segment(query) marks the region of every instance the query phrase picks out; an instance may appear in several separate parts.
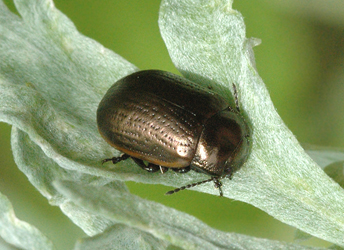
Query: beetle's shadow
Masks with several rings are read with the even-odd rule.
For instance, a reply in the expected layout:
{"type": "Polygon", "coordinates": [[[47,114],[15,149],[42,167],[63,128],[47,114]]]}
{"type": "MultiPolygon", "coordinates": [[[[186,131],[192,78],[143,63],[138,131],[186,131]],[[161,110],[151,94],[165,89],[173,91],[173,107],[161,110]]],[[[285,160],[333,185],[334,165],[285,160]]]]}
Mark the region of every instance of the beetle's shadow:
{"type": "MultiPolygon", "coordinates": [[[[224,85],[219,84],[215,81],[208,78],[192,72],[183,70],[179,70],[182,75],[189,80],[216,93],[220,95],[230,102],[231,105],[235,103],[234,100],[234,96],[232,91],[224,85]]],[[[232,86],[232,85],[231,81],[230,83],[229,81],[228,86],[232,86]]]]}
{"type": "MultiPolygon", "coordinates": [[[[218,94],[224,98],[228,101],[231,107],[236,107],[235,95],[235,91],[234,86],[237,90],[237,82],[226,82],[226,84],[220,84],[215,81],[208,78],[192,72],[178,69],[183,76],[189,80],[206,88],[218,94]]],[[[246,111],[241,107],[243,106],[241,101],[240,94],[237,96],[238,100],[238,105],[240,109],[239,113],[242,115],[245,121],[248,126],[248,134],[244,136],[248,141],[247,155],[250,155],[252,148],[252,138],[254,130],[250,119],[246,111]]],[[[235,171],[238,169],[234,170],[235,171]]]]}
{"type": "MultiPolygon", "coordinates": [[[[235,99],[234,94],[233,83],[238,88],[238,84],[234,81],[228,82],[225,84],[220,84],[215,81],[208,78],[192,72],[178,69],[178,70],[183,76],[189,80],[218,94],[224,98],[228,101],[231,107],[235,107],[235,99]]],[[[246,112],[242,108],[242,104],[240,99],[240,95],[239,94],[238,99],[240,109],[240,113],[244,116],[245,120],[249,124],[249,126],[251,136],[253,131],[252,127],[252,124],[246,112]]]]}

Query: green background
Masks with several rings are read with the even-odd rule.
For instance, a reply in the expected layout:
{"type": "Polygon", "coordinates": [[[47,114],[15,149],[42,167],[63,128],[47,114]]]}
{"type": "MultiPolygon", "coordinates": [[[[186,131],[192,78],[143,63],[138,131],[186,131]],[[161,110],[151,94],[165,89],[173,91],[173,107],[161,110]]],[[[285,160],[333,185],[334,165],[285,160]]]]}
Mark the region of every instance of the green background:
{"type": "MultiPolygon", "coordinates": [[[[344,41],[344,8],[339,7],[341,1],[332,1],[332,6],[325,5],[320,1],[313,1],[311,7],[296,1],[258,1],[235,1],[233,7],[242,13],[247,27],[247,37],[256,37],[262,39],[262,44],[254,48],[258,72],[266,84],[276,108],[281,117],[301,143],[344,148],[344,115],[343,55],[344,41]]],[[[119,54],[141,69],[160,69],[178,73],[171,61],[159,32],[158,23],[158,15],[160,0],[101,0],[55,0],[55,5],[73,21],[80,32],[119,54]]],[[[171,188],[165,186],[128,183],[129,188],[141,197],[160,202],[193,215],[210,225],[221,230],[261,237],[292,242],[295,229],[276,220],[265,213],[249,205],[240,202],[191,191],[184,191],[172,196],[162,195],[171,188]]],[[[0,122],[0,191],[9,197],[19,218],[33,224],[54,241],[58,249],[72,249],[76,238],[84,236],[83,232],[64,216],[58,207],[52,207],[30,184],[25,176],[19,171],[14,163],[10,147],[10,126],[0,122]]],[[[319,246],[328,246],[329,244],[320,240],[312,239],[304,243],[319,246]]],[[[4,2],[14,11],[13,3],[8,0],[4,2]]]]}

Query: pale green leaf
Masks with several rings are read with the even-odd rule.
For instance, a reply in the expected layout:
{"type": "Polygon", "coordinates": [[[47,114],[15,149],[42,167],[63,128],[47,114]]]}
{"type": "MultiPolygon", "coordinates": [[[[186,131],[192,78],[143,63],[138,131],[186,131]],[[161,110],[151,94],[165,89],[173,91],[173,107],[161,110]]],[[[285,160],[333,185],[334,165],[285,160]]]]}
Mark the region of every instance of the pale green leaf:
{"type": "Polygon", "coordinates": [[[333,163],[325,167],[324,171],[335,181],[342,187],[344,188],[344,161],[339,162],[333,163]]]}
{"type": "MultiPolygon", "coordinates": [[[[97,248],[107,246],[112,239],[120,239],[129,233],[133,240],[131,247],[150,245],[155,250],[172,244],[187,249],[316,249],[312,248],[221,232],[211,228],[193,217],[155,203],[144,200],[130,194],[123,181],[127,180],[178,186],[209,178],[203,174],[192,172],[182,175],[170,171],[164,175],[147,173],[128,160],[115,166],[101,166],[101,160],[119,154],[100,137],[96,124],[96,109],[103,94],[117,80],[139,69],[92,40],[80,34],[69,19],[57,10],[50,0],[15,0],[19,16],[12,14],[0,0],[0,120],[13,125],[12,136],[12,149],[16,163],[31,182],[53,205],[59,205],[62,211],[92,238],[82,240],[77,247],[87,243],[97,248]],[[119,233],[120,223],[124,230],[119,233]]],[[[248,52],[256,40],[246,40],[241,15],[220,1],[195,2],[191,7],[184,1],[178,1],[181,5],[171,13],[167,3],[163,2],[160,23],[163,34],[170,31],[175,40],[175,52],[184,46],[187,50],[180,55],[171,52],[171,38],[166,43],[176,64],[186,76],[202,84],[209,84],[226,96],[230,94],[231,83],[235,82],[238,87],[242,109],[253,130],[252,143],[252,153],[246,165],[234,177],[233,181],[224,180],[224,195],[254,204],[283,221],[309,231],[309,227],[313,226],[313,235],[339,243],[338,236],[342,231],[342,191],[319,169],[307,157],[275,113],[265,89],[254,69],[253,54],[248,52]],[[326,186],[321,193],[315,186],[325,179],[326,186]],[[216,24],[219,28],[215,37],[211,36],[211,25],[216,24]],[[297,164],[302,171],[297,172],[289,163],[297,164]],[[173,29],[181,26],[184,32],[176,34],[173,29]],[[203,34],[197,38],[197,30],[210,32],[203,34]],[[174,59],[179,56],[183,67],[174,59]],[[202,62],[199,58],[201,50],[204,57],[202,62]],[[329,229],[327,233],[319,234],[325,228],[329,229]],[[177,11],[188,10],[180,16],[177,11]],[[295,218],[305,221],[296,223],[295,218]],[[188,62],[185,58],[197,60],[188,62]],[[255,119],[261,111],[260,119],[255,119]],[[226,83],[221,86],[213,83],[226,83]],[[214,16],[221,18],[214,21],[214,16]],[[204,38],[209,38],[207,45],[204,38]],[[339,207],[334,210],[334,203],[339,207]],[[325,205],[329,210],[323,211],[325,205]],[[230,68],[226,63],[231,62],[230,68]],[[314,176],[308,174],[313,171],[314,176]]],[[[200,191],[219,195],[213,184],[209,183],[195,188],[200,191]]],[[[29,229],[23,232],[23,239],[34,240],[41,234],[37,231],[33,237],[29,229]]],[[[4,221],[0,232],[11,230],[12,222],[4,221]]],[[[119,241],[111,247],[122,247],[125,242],[119,241]]],[[[0,236],[12,244],[11,238],[0,236]]],[[[10,203],[3,203],[8,209],[10,203]]]]}
{"type": "Polygon", "coordinates": [[[305,145],[306,152],[310,155],[310,156],[320,167],[324,169],[327,166],[334,163],[344,161],[344,150],[342,149],[327,147],[314,146],[309,145],[305,145]]]}
{"type": "Polygon", "coordinates": [[[48,239],[36,228],[27,223],[20,220],[16,217],[14,212],[12,206],[6,196],[0,193],[0,238],[6,241],[2,243],[2,240],[0,240],[0,246],[4,245],[5,247],[0,249],[15,249],[15,247],[22,249],[27,249],[29,250],[33,249],[40,250],[45,250],[54,249],[51,241],[48,239]],[[4,243],[7,242],[8,244],[4,243]]]}
{"type": "Polygon", "coordinates": [[[149,250],[153,250],[166,249],[168,244],[162,241],[157,239],[149,233],[145,233],[139,230],[126,226],[122,224],[117,224],[102,234],[94,236],[94,237],[78,241],[75,250],[109,250],[114,249],[114,242],[116,242],[116,249],[132,249],[149,250]]]}
{"type": "Polygon", "coordinates": [[[8,243],[0,237],[0,249],[5,250],[17,250],[20,249],[8,243]]]}
{"type": "MultiPolygon", "coordinates": [[[[237,86],[240,106],[252,130],[251,142],[252,144],[251,153],[247,162],[234,176],[232,180],[223,181],[224,196],[249,203],[265,211],[277,219],[312,235],[343,246],[344,242],[344,191],[338,184],[331,180],[313,160],[306,154],[293,135],[285,125],[274,108],[268,93],[252,62],[252,40],[246,38],[243,18],[240,13],[232,9],[232,1],[224,0],[205,1],[183,0],[176,1],[170,0],[164,0],[161,6],[159,22],[162,35],[174,63],[184,76],[196,82],[210,85],[226,98],[232,99],[232,82],[237,86]]],[[[181,186],[185,180],[179,179],[173,186],[181,186]]],[[[197,187],[198,190],[207,191],[202,187],[197,187]]]]}
{"type": "MultiPolygon", "coordinates": [[[[128,194],[115,190],[110,186],[99,187],[91,186],[86,186],[76,182],[64,181],[60,181],[55,183],[56,188],[67,197],[72,200],[79,206],[114,221],[125,224],[131,227],[143,232],[142,237],[147,240],[148,233],[159,239],[180,247],[184,249],[236,249],[255,250],[300,249],[321,249],[256,238],[238,234],[222,232],[211,228],[199,220],[191,216],[160,204],[140,198],[134,195],[128,194]]],[[[118,237],[117,230],[111,231],[102,236],[97,237],[93,240],[104,237],[106,237],[98,242],[104,242],[111,237],[118,237]]],[[[157,249],[160,244],[154,245],[152,249],[157,249]]],[[[136,249],[130,247],[127,249],[136,249]]]]}
{"type": "Polygon", "coordinates": [[[311,146],[307,145],[306,147],[306,151],[319,165],[325,172],[325,173],[341,186],[343,189],[344,187],[344,150],[342,149],[327,147],[311,146]]]}
{"type": "Polygon", "coordinates": [[[299,242],[307,240],[311,238],[312,238],[312,236],[300,230],[295,230],[294,236],[294,240],[295,242],[299,242]]]}

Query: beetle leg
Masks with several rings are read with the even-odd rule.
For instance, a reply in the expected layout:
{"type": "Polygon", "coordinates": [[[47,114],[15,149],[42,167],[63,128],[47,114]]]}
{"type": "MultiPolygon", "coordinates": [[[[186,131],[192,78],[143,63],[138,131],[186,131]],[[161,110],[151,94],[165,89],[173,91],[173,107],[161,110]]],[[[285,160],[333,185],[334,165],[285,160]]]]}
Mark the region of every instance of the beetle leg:
{"type": "Polygon", "coordinates": [[[106,163],[104,162],[112,161],[113,164],[115,164],[121,161],[128,159],[130,156],[126,154],[122,154],[121,156],[117,157],[110,158],[102,160],[102,164],[106,163]]]}
{"type": "Polygon", "coordinates": [[[237,86],[233,83],[232,82],[234,94],[235,103],[237,111],[240,112],[239,104],[238,99],[238,95],[236,87],[237,86]]]}
{"type": "MultiPolygon", "coordinates": [[[[159,164],[160,172],[163,174],[168,171],[168,168],[166,167],[160,166],[159,164]]],[[[151,164],[150,162],[148,165],[151,164]]]]}
{"type": "Polygon", "coordinates": [[[221,186],[222,188],[222,184],[218,177],[212,177],[213,182],[214,180],[215,188],[218,188],[220,193],[220,197],[221,197],[223,196],[223,192],[221,186]]]}
{"type": "Polygon", "coordinates": [[[157,165],[150,163],[147,165],[144,164],[143,160],[137,158],[131,157],[137,165],[141,167],[143,169],[147,171],[152,173],[155,172],[159,171],[161,166],[157,165]]]}
{"type": "Polygon", "coordinates": [[[190,166],[186,166],[188,167],[178,168],[171,168],[174,172],[181,173],[186,173],[190,171],[191,170],[190,166]]]}

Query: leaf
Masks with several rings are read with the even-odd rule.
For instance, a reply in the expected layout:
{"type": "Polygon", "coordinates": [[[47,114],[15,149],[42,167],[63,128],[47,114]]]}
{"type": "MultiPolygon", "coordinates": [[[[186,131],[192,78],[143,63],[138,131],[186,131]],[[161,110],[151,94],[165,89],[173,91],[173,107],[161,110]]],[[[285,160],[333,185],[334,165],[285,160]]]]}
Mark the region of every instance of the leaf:
{"type": "MultiPolygon", "coordinates": [[[[27,223],[20,220],[15,216],[12,206],[6,196],[0,193],[0,234],[1,238],[5,240],[8,244],[2,243],[0,239],[0,246],[4,245],[9,249],[15,249],[11,245],[15,246],[22,249],[29,249],[46,250],[53,249],[52,242],[43,235],[39,230],[32,226],[27,223]]],[[[6,249],[4,246],[0,249],[6,249]]]]}
{"type": "MultiPolygon", "coordinates": [[[[109,227],[113,226],[114,222],[103,217],[92,214],[81,207],[76,206],[74,203],[64,197],[60,192],[56,190],[52,183],[56,179],[60,178],[64,180],[81,181],[85,183],[96,185],[103,185],[108,184],[111,180],[86,175],[76,172],[62,169],[55,163],[45,155],[35,143],[31,141],[27,134],[13,127],[12,132],[12,139],[11,137],[12,146],[15,150],[14,155],[18,162],[17,163],[21,171],[26,174],[30,181],[43,195],[49,199],[50,203],[55,205],[59,205],[62,211],[77,225],[85,231],[89,235],[93,235],[101,233],[109,227]]],[[[128,191],[122,182],[112,182],[112,186],[124,193],[128,191]]]]}
{"type": "MultiPolygon", "coordinates": [[[[252,62],[252,39],[245,38],[245,28],[241,14],[231,8],[232,1],[223,0],[218,1],[164,0],[161,5],[159,21],[161,32],[172,59],[178,70],[186,77],[196,82],[210,85],[226,98],[233,99],[231,92],[233,82],[237,87],[241,109],[252,130],[252,134],[250,139],[252,144],[251,153],[246,163],[234,176],[232,180],[223,181],[223,190],[226,197],[247,202],[263,210],[279,220],[310,234],[342,246],[344,245],[344,194],[343,189],[323,172],[304,151],[297,141],[276,112],[267,91],[252,62]]],[[[173,184],[178,187],[184,180],[180,179],[173,184]]],[[[209,192],[203,187],[198,187],[194,189],[209,192]]]]}
{"type": "Polygon", "coordinates": [[[340,162],[338,162],[328,165],[324,170],[328,175],[329,176],[335,181],[343,188],[344,186],[344,161],[340,162]]]}
{"type": "Polygon", "coordinates": [[[300,230],[295,230],[294,237],[294,241],[299,242],[301,242],[309,239],[313,237],[312,236],[300,230]]]}
{"type": "Polygon", "coordinates": [[[325,172],[325,173],[341,186],[343,189],[344,185],[344,150],[342,149],[327,147],[323,147],[306,145],[306,151],[319,165],[325,172]]]}
{"type": "Polygon", "coordinates": [[[5,241],[0,237],[0,249],[5,250],[17,250],[20,248],[14,247],[14,246],[10,244],[5,241]]]}
{"type": "MultiPolygon", "coordinates": [[[[316,249],[308,247],[260,239],[242,235],[225,233],[212,229],[193,217],[158,204],[144,200],[130,194],[123,181],[128,180],[140,182],[179,186],[207,178],[203,174],[192,172],[182,176],[175,173],[153,175],[142,170],[129,161],[112,166],[102,166],[100,160],[120,154],[104,141],[98,133],[95,119],[97,105],[107,89],[120,78],[138,70],[135,66],[92,40],[78,33],[71,21],[54,7],[51,0],[15,0],[19,16],[12,14],[0,0],[0,120],[13,125],[12,136],[12,149],[17,166],[26,174],[33,185],[54,205],[58,205],[66,215],[92,238],[81,240],[79,246],[86,242],[100,248],[110,240],[130,233],[133,240],[141,236],[143,245],[152,244],[163,246],[170,244],[184,248],[213,249],[316,249]],[[126,232],[118,233],[119,225],[125,225],[126,232]]],[[[233,181],[225,180],[225,193],[227,197],[242,195],[241,199],[259,205],[267,210],[269,206],[281,202],[279,209],[289,204],[284,201],[290,199],[292,212],[281,219],[288,222],[295,214],[306,215],[320,225],[320,229],[312,225],[315,231],[328,227],[328,232],[323,235],[325,239],[332,233],[332,239],[337,239],[340,231],[342,200],[338,201],[339,210],[333,211],[333,203],[328,212],[316,213],[312,209],[326,206],[336,198],[341,199],[341,190],[337,190],[325,201],[306,196],[302,203],[299,192],[294,192],[295,185],[304,191],[314,190],[310,179],[300,182],[300,173],[294,174],[283,157],[286,151],[285,147],[266,146],[266,128],[270,126],[275,136],[267,140],[293,145],[292,149],[298,153],[296,157],[311,169],[317,167],[304,157],[304,153],[276,116],[269,100],[262,98],[267,93],[251,65],[250,72],[245,71],[248,61],[243,56],[255,41],[245,42],[243,27],[239,14],[226,6],[222,9],[220,0],[205,6],[206,14],[195,7],[192,14],[201,20],[207,14],[210,19],[216,14],[228,18],[236,17],[240,19],[233,30],[243,39],[233,44],[227,44],[225,37],[219,36],[208,44],[209,48],[222,38],[227,47],[232,49],[230,59],[234,62],[232,66],[244,72],[258,83],[247,82],[248,93],[244,95],[242,84],[238,85],[246,118],[254,128],[252,139],[252,154],[246,166],[239,171],[233,181]],[[257,108],[261,108],[268,116],[261,115],[269,123],[261,124],[261,120],[250,120],[257,115],[257,108]],[[278,163],[286,169],[279,174],[278,163]],[[276,150],[282,160],[276,163],[276,150]],[[275,141],[276,127],[281,134],[275,141]],[[304,211],[309,200],[309,214],[304,211]],[[294,205],[300,203],[301,213],[294,205]],[[287,179],[279,182],[281,174],[287,179]],[[285,184],[295,180],[292,187],[285,184]],[[260,104],[252,105],[252,98],[260,104]],[[254,91],[263,95],[252,96],[254,91]],[[317,217],[325,213],[322,221],[317,217]],[[269,158],[270,149],[273,157],[269,158]]],[[[210,183],[194,189],[218,195],[210,183]]],[[[213,60],[211,68],[219,66],[218,55],[209,53],[208,57],[213,60]]],[[[206,84],[219,81],[204,74],[201,83],[206,84]]],[[[333,191],[335,187],[328,177],[324,192],[333,191]]],[[[13,224],[5,222],[1,226],[2,231],[10,230],[13,224]]],[[[326,175],[318,169],[315,184],[326,175]]],[[[229,94],[228,85],[215,88],[229,94]]],[[[29,231],[25,231],[22,236],[34,240],[29,231]]],[[[219,74],[220,80],[225,80],[229,75],[219,74]]],[[[176,25],[172,20],[168,26],[165,21],[164,28],[176,25]]],[[[191,21],[189,30],[198,23],[191,21]]],[[[197,73],[200,77],[204,73],[200,69],[197,73]]],[[[192,46],[192,37],[186,43],[192,46]]],[[[163,4],[162,13],[168,9],[163,4]]],[[[196,72],[190,72],[189,76],[195,76],[196,72]]],[[[122,242],[114,242],[113,248],[122,242]]],[[[239,70],[235,76],[242,77],[239,70]]],[[[191,54],[197,55],[197,49],[191,54]]]]}
{"type": "Polygon", "coordinates": [[[116,241],[116,249],[141,249],[145,250],[152,249],[166,249],[167,244],[162,241],[158,240],[148,233],[144,233],[139,230],[131,228],[122,224],[117,224],[102,234],[83,240],[79,240],[74,250],[97,250],[95,249],[108,250],[113,249],[114,243],[116,241]]]}
{"type": "MultiPolygon", "coordinates": [[[[89,235],[98,234],[114,223],[99,216],[94,216],[75,206],[71,206],[69,201],[54,189],[52,182],[57,179],[81,180],[87,183],[102,185],[115,181],[113,172],[101,166],[101,159],[116,152],[99,137],[95,120],[95,115],[98,102],[108,87],[120,78],[136,70],[134,66],[94,41],[79,34],[70,20],[54,8],[52,1],[15,1],[20,17],[10,12],[1,0],[0,3],[0,73],[0,120],[13,125],[12,140],[12,148],[17,165],[24,172],[35,187],[54,205],[60,205],[64,212],[89,235]]],[[[124,192],[128,192],[123,182],[114,182],[113,186],[124,192]]],[[[9,230],[11,225],[3,224],[3,230],[9,230]]]]}
{"type": "Polygon", "coordinates": [[[313,160],[316,161],[319,166],[324,169],[327,166],[333,163],[344,161],[344,150],[342,149],[328,147],[324,147],[309,145],[305,145],[305,147],[306,151],[313,160]]]}
{"type": "MultiPolygon", "coordinates": [[[[169,242],[184,249],[253,249],[257,250],[262,249],[321,249],[316,248],[279,242],[270,240],[260,239],[239,234],[222,232],[211,228],[199,220],[189,215],[164,206],[160,204],[140,198],[134,195],[122,193],[115,190],[108,186],[101,187],[87,186],[75,182],[67,181],[60,181],[55,183],[56,188],[67,197],[72,200],[79,206],[84,208],[95,214],[99,214],[111,220],[119,223],[123,223],[138,230],[131,229],[135,231],[141,230],[144,240],[148,237],[147,232],[158,239],[169,242]]],[[[106,244],[108,238],[114,237],[118,237],[117,226],[104,235],[94,238],[106,244]],[[100,238],[105,237],[105,239],[100,238]]],[[[152,244],[152,249],[157,249],[162,243],[157,244],[152,244]]],[[[129,246],[128,249],[138,249],[129,246]]]]}

